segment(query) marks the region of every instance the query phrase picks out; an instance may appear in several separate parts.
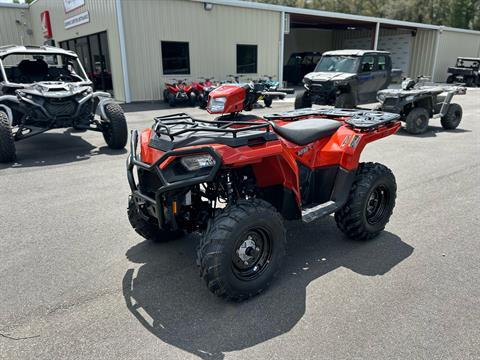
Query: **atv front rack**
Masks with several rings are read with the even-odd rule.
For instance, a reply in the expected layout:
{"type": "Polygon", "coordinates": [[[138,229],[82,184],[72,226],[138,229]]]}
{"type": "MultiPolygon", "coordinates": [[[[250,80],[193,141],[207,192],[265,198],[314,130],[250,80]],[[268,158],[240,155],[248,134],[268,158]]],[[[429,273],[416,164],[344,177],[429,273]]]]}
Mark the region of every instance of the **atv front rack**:
{"type": "Polygon", "coordinates": [[[347,124],[360,130],[372,130],[382,125],[399,120],[400,116],[398,114],[367,110],[328,108],[321,108],[319,109],[301,109],[279,113],[276,113],[264,116],[265,119],[272,121],[276,121],[280,120],[287,121],[295,121],[310,118],[318,117],[344,121],[347,124]]]}
{"type": "Polygon", "coordinates": [[[268,122],[260,118],[255,121],[237,121],[236,119],[206,120],[196,119],[185,113],[179,113],[170,115],[155,117],[155,122],[152,128],[154,133],[150,141],[151,146],[163,151],[167,151],[188,146],[214,144],[224,144],[232,147],[236,147],[261,143],[278,139],[275,133],[272,131],[268,122]]]}

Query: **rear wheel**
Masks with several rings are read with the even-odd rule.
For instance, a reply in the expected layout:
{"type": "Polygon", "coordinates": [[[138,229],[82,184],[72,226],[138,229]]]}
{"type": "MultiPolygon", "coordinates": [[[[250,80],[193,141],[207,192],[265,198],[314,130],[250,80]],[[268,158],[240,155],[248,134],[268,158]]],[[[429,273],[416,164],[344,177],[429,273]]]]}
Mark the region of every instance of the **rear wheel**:
{"type": "Polygon", "coordinates": [[[127,125],[125,117],[123,110],[119,105],[114,103],[110,103],[105,105],[105,114],[108,120],[109,121],[103,122],[103,129],[102,133],[107,144],[111,149],[121,149],[125,147],[128,139],[128,132],[127,125]]]}
{"type": "Polygon", "coordinates": [[[385,227],[389,220],[395,206],[396,192],[396,184],[394,175],[386,166],[376,163],[361,163],[359,167],[346,204],[339,211],[335,213],[335,218],[338,228],[350,238],[356,240],[367,240],[376,237],[385,227]]]}
{"type": "Polygon", "coordinates": [[[175,96],[174,94],[170,93],[168,95],[168,103],[170,107],[174,107],[176,105],[175,96]]]}
{"type": "Polygon", "coordinates": [[[406,131],[412,134],[419,134],[423,133],[428,129],[428,125],[430,117],[428,110],[422,107],[418,107],[411,110],[407,116],[405,120],[406,126],[406,131]]]}
{"type": "Polygon", "coordinates": [[[459,104],[453,103],[451,103],[448,108],[447,112],[441,119],[441,124],[444,129],[451,130],[456,129],[460,123],[462,118],[463,112],[462,108],[459,104]]]}
{"type": "Polygon", "coordinates": [[[474,78],[472,77],[467,77],[465,80],[465,85],[468,87],[473,87],[474,83],[474,78]]]}
{"type": "Polygon", "coordinates": [[[346,93],[342,93],[336,97],[335,103],[335,107],[338,108],[342,108],[351,109],[355,107],[355,106],[352,94],[346,93]]]}
{"type": "Polygon", "coordinates": [[[189,102],[190,106],[196,106],[197,102],[197,95],[193,92],[189,94],[189,102]]]}
{"type": "Polygon", "coordinates": [[[446,83],[451,84],[454,82],[454,77],[453,75],[449,75],[446,80],[446,83]]]}
{"type": "Polygon", "coordinates": [[[306,91],[302,91],[298,92],[295,99],[294,108],[296,109],[307,108],[312,107],[312,102],[308,92],[306,91]]]}
{"type": "Polygon", "coordinates": [[[10,124],[8,120],[7,113],[0,111],[0,162],[5,163],[14,162],[16,155],[16,151],[14,139],[12,129],[10,124]]]}
{"type": "Polygon", "coordinates": [[[168,103],[168,98],[169,94],[168,90],[165,89],[163,92],[163,99],[165,103],[168,103]]]}
{"type": "Polygon", "coordinates": [[[201,274],[211,292],[220,297],[235,301],[245,300],[259,293],[267,288],[278,271],[285,255],[286,243],[286,233],[282,217],[273,206],[263,200],[256,199],[252,200],[242,200],[223,209],[219,215],[212,219],[205,234],[201,240],[197,255],[201,274]]]}
{"type": "Polygon", "coordinates": [[[156,242],[166,242],[178,239],[183,236],[183,231],[173,231],[161,230],[158,225],[154,219],[145,219],[140,212],[133,199],[134,198],[130,198],[128,203],[128,207],[127,212],[129,221],[131,225],[138,234],[144,238],[151,241],[156,242]]]}

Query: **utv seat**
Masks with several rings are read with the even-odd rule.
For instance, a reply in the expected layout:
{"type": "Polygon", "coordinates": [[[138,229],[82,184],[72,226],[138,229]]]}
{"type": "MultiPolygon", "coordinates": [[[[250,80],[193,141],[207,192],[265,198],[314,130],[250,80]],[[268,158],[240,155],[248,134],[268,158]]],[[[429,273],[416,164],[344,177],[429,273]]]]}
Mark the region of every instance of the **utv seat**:
{"type": "Polygon", "coordinates": [[[22,74],[20,77],[20,82],[25,83],[37,82],[46,80],[46,77],[48,73],[48,64],[44,60],[40,59],[36,59],[35,61],[24,59],[18,64],[18,68],[22,74]]]}
{"type": "Polygon", "coordinates": [[[305,145],[322,138],[327,137],[336,132],[338,128],[342,126],[342,122],[334,120],[324,119],[306,119],[292,122],[283,126],[274,126],[275,132],[282,137],[291,142],[298,145],[305,145]]]}

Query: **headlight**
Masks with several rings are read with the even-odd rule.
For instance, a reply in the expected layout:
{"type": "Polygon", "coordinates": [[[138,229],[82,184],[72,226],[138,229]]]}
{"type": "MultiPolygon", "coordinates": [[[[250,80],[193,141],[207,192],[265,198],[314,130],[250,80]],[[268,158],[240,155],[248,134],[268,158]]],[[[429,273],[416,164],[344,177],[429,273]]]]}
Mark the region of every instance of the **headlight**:
{"type": "Polygon", "coordinates": [[[202,154],[198,155],[186,156],[179,159],[181,163],[187,170],[191,171],[195,171],[200,169],[205,168],[213,167],[215,164],[215,159],[209,154],[202,154]]]}
{"type": "Polygon", "coordinates": [[[213,112],[221,112],[224,110],[226,101],[226,97],[220,97],[214,98],[212,97],[209,102],[208,107],[209,110],[213,112]]]}

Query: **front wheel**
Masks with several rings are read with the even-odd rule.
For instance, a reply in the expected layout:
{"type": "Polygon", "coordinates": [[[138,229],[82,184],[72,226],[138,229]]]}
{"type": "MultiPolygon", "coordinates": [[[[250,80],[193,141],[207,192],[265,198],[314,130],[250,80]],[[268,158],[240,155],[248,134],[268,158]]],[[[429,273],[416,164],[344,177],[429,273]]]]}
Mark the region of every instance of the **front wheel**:
{"type": "Polygon", "coordinates": [[[5,163],[14,162],[16,155],[16,149],[12,129],[10,124],[8,120],[7,113],[0,111],[0,163],[5,163]]]}
{"type": "Polygon", "coordinates": [[[301,91],[296,95],[295,99],[294,106],[295,109],[309,108],[312,107],[312,103],[311,98],[308,92],[306,91],[301,91]]]}
{"type": "Polygon", "coordinates": [[[200,272],[210,291],[219,297],[235,301],[241,301],[256,295],[267,288],[278,271],[285,255],[286,243],[286,231],[284,226],[283,219],[273,206],[262,200],[255,199],[251,200],[241,200],[225,208],[210,222],[207,230],[201,240],[197,254],[200,272]]]}
{"type": "Polygon", "coordinates": [[[266,107],[270,108],[273,102],[273,100],[270,96],[266,96],[263,101],[264,101],[265,108],[266,107]]]}
{"type": "Polygon", "coordinates": [[[406,132],[413,134],[419,134],[423,133],[428,129],[428,125],[430,116],[428,110],[422,107],[418,107],[411,110],[407,116],[405,120],[406,126],[406,132]]]}
{"type": "Polygon", "coordinates": [[[130,198],[128,203],[128,207],[127,212],[128,218],[131,225],[138,234],[147,240],[160,243],[162,242],[166,242],[181,238],[183,235],[183,231],[174,231],[162,230],[158,227],[158,223],[153,219],[145,218],[138,208],[133,199],[134,198],[130,198]]]}
{"type": "Polygon", "coordinates": [[[103,129],[102,133],[107,144],[111,149],[122,149],[126,146],[128,138],[128,132],[126,120],[123,110],[118,104],[110,103],[105,105],[105,114],[108,120],[108,121],[103,122],[103,129]]]}
{"type": "Polygon", "coordinates": [[[189,102],[190,106],[191,106],[195,107],[197,103],[197,95],[193,92],[189,94],[189,102]]]}
{"type": "Polygon", "coordinates": [[[339,95],[338,95],[335,100],[335,108],[340,108],[351,109],[355,107],[355,106],[352,94],[347,93],[343,93],[339,95]]]}
{"type": "Polygon", "coordinates": [[[444,129],[448,130],[452,130],[457,128],[461,121],[463,113],[462,107],[458,104],[454,103],[451,103],[448,108],[447,112],[441,119],[441,124],[444,129]]]}
{"type": "Polygon", "coordinates": [[[376,163],[361,163],[357,170],[356,177],[352,186],[347,202],[340,210],[335,213],[335,218],[338,228],[350,238],[354,240],[368,240],[373,238],[383,231],[391,216],[395,205],[396,193],[396,184],[394,175],[386,166],[376,163]]]}
{"type": "Polygon", "coordinates": [[[452,84],[454,81],[454,77],[453,75],[449,75],[446,80],[447,85],[448,84],[452,84]]]}

